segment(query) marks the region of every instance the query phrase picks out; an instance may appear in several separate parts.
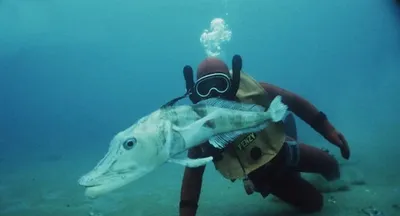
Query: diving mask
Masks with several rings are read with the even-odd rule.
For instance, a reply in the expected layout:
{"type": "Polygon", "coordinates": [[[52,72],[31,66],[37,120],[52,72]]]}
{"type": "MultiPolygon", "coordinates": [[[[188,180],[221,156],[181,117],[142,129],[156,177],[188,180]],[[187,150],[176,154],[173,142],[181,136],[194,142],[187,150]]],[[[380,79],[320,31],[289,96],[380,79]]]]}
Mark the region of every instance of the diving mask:
{"type": "Polygon", "coordinates": [[[202,77],[195,83],[194,88],[195,93],[201,98],[206,98],[218,96],[223,95],[228,92],[230,91],[232,85],[231,78],[227,75],[225,73],[217,72],[218,73],[214,73],[206,75],[202,77]]]}

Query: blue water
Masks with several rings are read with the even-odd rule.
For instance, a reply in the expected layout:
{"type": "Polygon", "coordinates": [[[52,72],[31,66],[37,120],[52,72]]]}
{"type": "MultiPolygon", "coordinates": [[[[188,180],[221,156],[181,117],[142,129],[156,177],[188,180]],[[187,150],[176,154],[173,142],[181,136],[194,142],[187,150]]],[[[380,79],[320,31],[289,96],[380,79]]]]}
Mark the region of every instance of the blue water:
{"type": "MultiPolygon", "coordinates": [[[[23,178],[30,178],[30,174],[37,164],[72,162],[62,173],[74,172],[66,177],[73,188],[81,172],[86,172],[103,156],[112,137],[141,117],[149,113],[171,99],[184,93],[185,84],[182,75],[182,67],[187,64],[195,68],[206,55],[199,39],[204,29],[208,28],[211,20],[220,17],[224,19],[232,32],[232,39],[224,45],[222,58],[229,64],[233,54],[240,54],[243,58],[245,71],[259,80],[276,85],[301,95],[327,114],[334,126],[345,135],[351,146],[352,158],[362,163],[371,180],[381,185],[398,175],[399,151],[400,105],[400,6],[390,0],[282,1],[207,0],[189,1],[172,0],[168,1],[100,0],[0,0],[0,177],[17,173],[23,178]],[[82,164],[85,155],[91,158],[86,164],[82,164]],[[386,174],[374,172],[383,168],[387,170],[386,174]]],[[[307,143],[328,147],[340,157],[339,151],[306,125],[299,120],[300,139],[307,143]]],[[[174,198],[179,196],[181,170],[168,182],[175,187],[174,198]]],[[[0,183],[0,191],[6,190],[11,183],[2,179],[0,183]]],[[[399,191],[393,186],[393,191],[399,191]]]]}

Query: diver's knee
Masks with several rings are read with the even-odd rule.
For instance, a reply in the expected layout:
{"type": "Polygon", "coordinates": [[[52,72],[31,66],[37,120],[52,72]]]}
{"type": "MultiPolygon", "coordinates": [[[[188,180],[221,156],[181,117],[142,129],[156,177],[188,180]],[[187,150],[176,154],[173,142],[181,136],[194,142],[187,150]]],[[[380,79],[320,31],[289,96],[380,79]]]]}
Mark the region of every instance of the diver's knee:
{"type": "Polygon", "coordinates": [[[327,159],[325,168],[325,172],[321,173],[324,178],[328,181],[332,181],[336,180],[340,178],[340,166],[338,161],[333,156],[329,155],[329,159],[327,159]]]}

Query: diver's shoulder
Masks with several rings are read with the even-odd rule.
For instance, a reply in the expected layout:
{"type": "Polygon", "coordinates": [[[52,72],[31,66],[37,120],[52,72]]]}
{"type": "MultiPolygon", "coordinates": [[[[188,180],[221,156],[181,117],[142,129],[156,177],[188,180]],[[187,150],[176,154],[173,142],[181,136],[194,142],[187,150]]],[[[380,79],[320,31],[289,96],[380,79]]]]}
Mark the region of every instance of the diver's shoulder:
{"type": "Polygon", "coordinates": [[[259,81],[259,84],[266,90],[271,89],[269,88],[274,88],[274,85],[271,84],[263,81],[259,81]]]}

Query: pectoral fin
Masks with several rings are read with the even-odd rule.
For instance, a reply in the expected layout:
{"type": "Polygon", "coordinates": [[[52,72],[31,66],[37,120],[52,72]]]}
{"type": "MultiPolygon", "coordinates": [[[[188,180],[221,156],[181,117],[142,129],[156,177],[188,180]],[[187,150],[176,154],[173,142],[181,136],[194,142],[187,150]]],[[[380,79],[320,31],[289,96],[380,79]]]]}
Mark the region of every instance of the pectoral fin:
{"type": "Polygon", "coordinates": [[[227,145],[232,142],[238,137],[244,134],[250,134],[248,133],[258,132],[264,129],[268,126],[268,123],[264,123],[260,125],[253,127],[235,131],[217,135],[214,136],[209,139],[209,143],[216,148],[222,149],[223,148],[227,145]]]}
{"type": "Polygon", "coordinates": [[[184,158],[177,159],[179,158],[170,158],[167,162],[179,164],[184,166],[193,168],[196,167],[202,166],[209,162],[213,160],[213,157],[209,156],[211,157],[200,158],[196,159],[184,158]]]}

